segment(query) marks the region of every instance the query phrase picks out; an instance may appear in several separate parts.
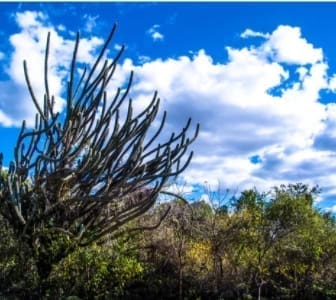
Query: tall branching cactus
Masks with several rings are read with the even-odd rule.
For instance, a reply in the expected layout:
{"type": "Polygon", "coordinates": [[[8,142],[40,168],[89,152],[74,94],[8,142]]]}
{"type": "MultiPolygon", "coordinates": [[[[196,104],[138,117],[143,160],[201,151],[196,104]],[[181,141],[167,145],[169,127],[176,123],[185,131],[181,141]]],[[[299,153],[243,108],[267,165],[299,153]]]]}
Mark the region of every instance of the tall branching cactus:
{"type": "Polygon", "coordinates": [[[156,142],[164,127],[166,116],[165,112],[155,133],[150,129],[158,113],[160,102],[156,91],[150,104],[138,114],[134,115],[131,101],[128,97],[132,82],[133,73],[131,73],[126,89],[118,89],[112,100],[106,93],[106,89],[113,76],[124,48],[111,60],[103,60],[116,29],[115,25],[91,69],[84,69],[81,76],[77,76],[77,65],[76,61],[80,38],[78,33],[74,48],[66,97],[67,102],[65,112],[61,113],[55,112],[55,99],[50,93],[48,79],[48,61],[50,42],[50,35],[48,34],[45,57],[44,85],[45,89],[43,105],[37,100],[30,82],[27,63],[24,61],[24,73],[30,94],[37,111],[34,129],[27,128],[24,121],[14,151],[14,160],[7,171],[2,170],[2,154],[0,158],[0,202],[1,212],[21,237],[39,235],[38,231],[45,228],[68,235],[84,245],[101,238],[118,229],[122,225],[147,211],[152,206],[161,190],[168,179],[183,172],[192,158],[192,152],[188,153],[188,147],[197,137],[199,125],[190,139],[187,135],[191,122],[190,118],[180,133],[173,133],[167,141],[160,144],[156,142]],[[121,118],[121,111],[125,102],[127,106],[126,118],[121,118]]]}

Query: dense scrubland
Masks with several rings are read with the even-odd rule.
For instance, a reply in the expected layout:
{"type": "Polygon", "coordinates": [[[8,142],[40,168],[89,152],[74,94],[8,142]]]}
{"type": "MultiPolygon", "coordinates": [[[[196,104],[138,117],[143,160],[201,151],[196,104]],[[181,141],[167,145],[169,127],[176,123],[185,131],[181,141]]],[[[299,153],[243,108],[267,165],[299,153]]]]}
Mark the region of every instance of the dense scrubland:
{"type": "MultiPolygon", "coordinates": [[[[201,201],[187,202],[177,199],[156,205],[140,218],[131,222],[119,230],[120,234],[102,244],[98,242],[85,247],[76,247],[73,252],[52,266],[52,270],[48,277],[43,279],[45,299],[336,299],[336,233],[335,218],[329,213],[322,212],[312,204],[319,190],[300,184],[276,187],[267,193],[261,193],[256,190],[248,190],[232,198],[218,194],[208,203],[201,201]],[[162,219],[168,209],[168,214],[162,219]]],[[[14,238],[6,221],[2,217],[0,229],[0,289],[2,297],[10,299],[37,299],[40,280],[33,254],[29,257],[22,257],[20,241],[14,238]]],[[[44,235],[51,240],[46,249],[40,249],[40,254],[45,252],[52,262],[64,244],[71,245],[71,239],[50,231],[44,235]]]]}
{"type": "Polygon", "coordinates": [[[3,155],[0,153],[0,299],[254,299],[336,299],[336,225],[334,215],[318,210],[314,205],[319,189],[300,184],[276,187],[267,192],[248,190],[229,198],[227,193],[209,193],[209,201],[186,201],[178,195],[165,191],[165,187],[188,167],[193,155],[189,147],[198,136],[199,124],[190,135],[191,118],[181,130],[162,137],[167,113],[157,120],[160,103],[157,93],[142,111],[136,113],[128,96],[132,83],[132,72],[128,81],[112,95],[107,95],[107,87],[113,76],[124,48],[112,59],[106,59],[106,51],[115,31],[114,26],[95,62],[89,67],[78,66],[77,59],[80,37],[78,33],[75,43],[65,95],[66,106],[63,112],[55,111],[55,99],[51,94],[48,82],[50,35],[47,36],[44,71],[41,81],[45,91],[42,101],[35,95],[29,77],[29,64],[24,61],[24,72],[29,92],[37,111],[34,127],[28,127],[23,121],[9,166],[3,166],[3,155]],[[172,196],[170,201],[159,204],[157,200],[160,193],[172,196]]]}

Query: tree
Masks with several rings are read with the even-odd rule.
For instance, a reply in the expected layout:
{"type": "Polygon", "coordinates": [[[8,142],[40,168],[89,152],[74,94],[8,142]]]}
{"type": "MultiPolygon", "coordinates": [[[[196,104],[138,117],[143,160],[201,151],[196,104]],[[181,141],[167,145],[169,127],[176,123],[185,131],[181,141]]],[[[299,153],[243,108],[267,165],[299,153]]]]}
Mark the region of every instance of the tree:
{"type": "Polygon", "coordinates": [[[76,76],[78,71],[76,60],[80,38],[78,33],[75,43],[66,92],[66,110],[62,113],[55,112],[55,99],[50,92],[48,80],[48,57],[50,45],[50,34],[48,34],[44,62],[44,98],[42,102],[37,99],[31,85],[26,61],[24,61],[24,73],[30,94],[37,111],[34,129],[27,128],[24,120],[14,151],[14,159],[10,164],[8,172],[3,173],[2,154],[0,156],[0,171],[2,175],[0,179],[0,212],[10,225],[16,237],[36,259],[37,270],[40,278],[47,278],[50,273],[52,265],[70,253],[75,247],[89,245],[96,241],[102,241],[107,235],[117,231],[122,225],[146,212],[154,203],[159,193],[168,179],[178,175],[186,169],[194,152],[187,153],[189,146],[197,137],[199,124],[191,138],[186,137],[191,123],[190,118],[180,133],[173,133],[167,141],[159,143],[157,141],[164,127],[166,116],[165,111],[157,129],[153,134],[152,125],[157,116],[160,103],[156,91],[150,104],[137,115],[133,113],[132,99],[127,99],[132,84],[133,72],[124,91],[120,87],[112,99],[108,97],[106,90],[112,78],[125,47],[111,60],[103,59],[116,30],[114,26],[91,69],[85,68],[80,76],[76,76]],[[126,110],[126,118],[121,117],[126,110]],[[128,108],[123,110],[125,102],[128,108]]]}
{"type": "MultiPolygon", "coordinates": [[[[335,299],[336,265],[336,228],[335,217],[329,213],[322,213],[313,204],[318,189],[298,184],[277,187],[264,193],[254,189],[243,191],[237,199],[233,197],[232,206],[227,209],[223,206],[219,193],[209,193],[210,203],[201,200],[189,204],[177,199],[157,205],[140,218],[134,221],[141,227],[161,219],[161,215],[170,206],[169,214],[155,230],[130,237],[129,232],[125,234],[127,250],[134,253],[132,263],[120,266],[126,282],[123,289],[125,299],[299,299],[335,299]],[[140,274],[136,276],[138,266],[142,267],[140,274]],[[130,272],[132,277],[126,277],[130,272]]],[[[86,274],[80,263],[67,264],[65,270],[78,270],[75,278],[81,277],[83,282],[87,282],[87,275],[94,276],[93,270],[96,266],[96,259],[87,261],[86,274]]],[[[93,291],[103,291],[107,294],[114,293],[111,285],[98,280],[98,284],[93,291]]],[[[58,276],[71,287],[73,286],[68,280],[58,276]]],[[[114,280],[113,287],[117,284],[119,280],[114,280]]],[[[114,255],[119,251],[113,250],[114,255]]]]}
{"type": "Polygon", "coordinates": [[[170,207],[169,212],[159,228],[150,232],[143,237],[142,242],[139,248],[142,248],[142,256],[146,264],[150,266],[147,273],[146,286],[151,288],[150,295],[151,299],[155,299],[165,297],[173,299],[185,299],[187,289],[185,285],[188,281],[185,274],[186,258],[186,252],[189,246],[189,242],[191,237],[192,219],[192,209],[188,202],[182,199],[179,195],[178,198],[161,204],[154,209],[151,213],[152,219],[161,215],[162,211],[166,211],[166,207],[170,207]]]}
{"type": "Polygon", "coordinates": [[[318,187],[309,188],[308,186],[301,184],[290,185],[286,186],[282,186],[274,189],[275,193],[275,198],[269,208],[266,217],[273,224],[272,229],[272,237],[276,241],[274,249],[272,265],[270,267],[274,289],[279,296],[289,297],[297,299],[333,299],[336,291],[334,287],[335,275],[333,264],[335,263],[335,220],[326,214],[322,214],[313,204],[315,196],[319,193],[318,187]],[[333,284],[329,284],[332,280],[333,284]]]}
{"type": "MultiPolygon", "coordinates": [[[[296,184],[282,185],[279,187],[275,187],[268,193],[259,193],[256,189],[244,191],[239,199],[235,202],[236,213],[240,218],[240,223],[245,226],[245,230],[241,230],[238,247],[242,250],[243,256],[247,266],[245,274],[249,275],[251,291],[259,300],[263,296],[269,297],[275,289],[280,296],[280,290],[284,288],[281,283],[274,270],[281,270],[279,261],[284,259],[279,258],[281,253],[285,253],[284,256],[293,258],[290,264],[283,268],[291,269],[299,259],[293,256],[297,248],[297,243],[299,239],[306,245],[307,239],[300,239],[300,231],[307,230],[310,226],[314,216],[313,199],[319,191],[318,187],[309,188],[309,186],[300,183],[296,184]],[[288,251],[289,248],[296,249],[292,253],[288,251]],[[288,249],[283,252],[282,249],[288,249]]],[[[295,289],[291,287],[296,298],[297,296],[295,289]]],[[[291,282],[295,282],[296,278],[292,278],[291,282]]],[[[323,227],[319,225],[319,230],[323,227]]],[[[306,249],[305,253],[309,253],[306,249]]]]}

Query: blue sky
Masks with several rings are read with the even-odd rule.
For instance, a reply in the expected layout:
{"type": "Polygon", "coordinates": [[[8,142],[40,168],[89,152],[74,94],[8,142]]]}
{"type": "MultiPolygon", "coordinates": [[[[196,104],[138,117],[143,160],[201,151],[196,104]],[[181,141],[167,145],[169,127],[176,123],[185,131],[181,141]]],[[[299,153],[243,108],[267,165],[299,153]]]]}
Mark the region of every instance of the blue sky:
{"type": "Polygon", "coordinates": [[[220,185],[224,189],[240,190],[255,187],[264,191],[274,185],[299,182],[320,186],[323,192],[317,203],[320,207],[336,211],[336,39],[333,32],[336,27],[336,3],[233,3],[220,2],[120,3],[115,2],[87,3],[25,3],[0,3],[0,57],[1,61],[0,74],[0,151],[4,152],[6,165],[11,160],[13,148],[22,118],[31,124],[35,113],[24,82],[22,63],[23,59],[27,60],[36,94],[42,99],[43,91],[40,84],[43,76],[41,61],[47,32],[51,31],[50,83],[60,111],[64,108],[64,90],[75,32],[80,30],[82,38],[79,60],[84,63],[90,63],[115,21],[119,26],[116,36],[111,45],[109,54],[115,53],[122,43],[126,45],[126,50],[118,66],[115,78],[109,89],[109,94],[125,82],[130,71],[134,69],[136,76],[132,91],[135,107],[139,109],[151,100],[154,90],[158,90],[162,103],[162,110],[168,110],[167,134],[182,127],[189,116],[202,125],[200,135],[193,147],[195,155],[192,163],[181,179],[185,185],[176,188],[186,192],[199,191],[199,187],[205,184],[216,189],[220,185]]]}

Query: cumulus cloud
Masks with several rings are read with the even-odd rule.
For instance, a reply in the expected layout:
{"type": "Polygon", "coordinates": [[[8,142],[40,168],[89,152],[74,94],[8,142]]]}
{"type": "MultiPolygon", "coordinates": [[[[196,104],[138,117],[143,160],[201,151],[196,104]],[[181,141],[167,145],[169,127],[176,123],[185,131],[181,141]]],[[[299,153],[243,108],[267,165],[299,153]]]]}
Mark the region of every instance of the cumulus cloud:
{"type": "MultiPolygon", "coordinates": [[[[63,37],[59,32],[63,29],[50,24],[47,16],[40,12],[30,11],[15,14],[15,20],[19,28],[19,32],[10,36],[9,40],[14,50],[10,56],[8,67],[4,70],[11,80],[0,82],[0,86],[4,92],[0,100],[0,124],[6,126],[16,126],[20,124],[22,119],[26,120],[29,126],[34,123],[35,109],[32,104],[28,92],[24,76],[22,63],[26,59],[28,68],[29,77],[37,98],[42,104],[44,89],[43,82],[44,66],[44,55],[47,35],[49,31],[51,35],[51,43],[49,59],[49,78],[50,90],[56,99],[56,111],[61,111],[65,103],[62,95],[67,77],[71,59],[74,42],[63,37]]],[[[82,38],[78,54],[78,62],[92,62],[96,50],[104,41],[98,37],[82,38]]]]}
{"type": "MultiPolygon", "coordinates": [[[[148,57],[138,57],[138,62],[126,58],[118,68],[108,92],[112,97],[116,87],[123,86],[131,70],[136,71],[131,95],[134,100],[135,110],[142,108],[152,99],[154,89],[158,90],[161,98],[162,110],[168,110],[168,116],[165,134],[181,129],[188,116],[201,123],[201,131],[198,139],[193,146],[195,156],[190,166],[183,175],[189,191],[194,184],[202,184],[206,181],[213,187],[220,181],[222,186],[235,190],[254,187],[265,189],[278,184],[292,182],[302,182],[321,185],[326,196],[336,195],[336,141],[336,103],[323,104],[319,100],[321,90],[333,92],[336,88],[336,76],[328,73],[328,66],[321,48],[310,43],[302,34],[300,28],[281,25],[269,33],[256,32],[250,29],[242,33],[241,38],[261,37],[261,43],[240,48],[234,48],[224,44],[229,60],[217,64],[204,48],[175,58],[152,60],[148,57]]],[[[51,32],[50,78],[52,91],[57,97],[60,111],[64,104],[62,96],[66,74],[70,61],[73,42],[62,36],[62,30],[49,24],[47,16],[36,12],[27,12],[15,15],[20,31],[9,38],[13,48],[7,72],[11,82],[0,82],[3,94],[0,100],[0,123],[4,126],[16,125],[23,117],[31,121],[34,113],[26,88],[22,70],[22,59],[27,58],[33,85],[42,100],[41,76],[43,69],[41,59],[44,49],[47,30],[51,32]]],[[[96,49],[103,43],[101,38],[93,36],[82,40],[79,55],[80,62],[91,62],[96,49]]],[[[155,24],[148,32],[154,40],[164,38],[155,24]]]]}
{"type": "Polygon", "coordinates": [[[162,41],[164,39],[164,35],[158,31],[160,27],[160,25],[156,24],[154,25],[149,29],[148,28],[147,34],[149,34],[153,40],[154,41],[162,41]]]}
{"type": "Polygon", "coordinates": [[[220,180],[224,186],[234,189],[250,188],[254,186],[265,189],[278,184],[292,182],[303,182],[313,185],[318,184],[324,188],[325,193],[333,193],[332,185],[335,181],[330,174],[336,173],[336,164],[333,138],[335,134],[334,104],[322,104],[319,100],[320,91],[332,88],[328,67],[321,49],[312,45],[302,36],[299,27],[280,26],[269,34],[245,32],[245,35],[258,35],[265,40],[259,47],[252,46],[239,49],[227,47],[228,61],[222,64],[214,63],[213,58],[202,49],[191,56],[183,56],[173,59],[158,59],[146,62],[140,66],[131,63],[136,75],[136,82],[133,88],[134,94],[144,103],[154,89],[158,89],[163,99],[163,106],[170,113],[168,121],[172,128],[181,128],[183,120],[188,116],[201,123],[201,133],[195,145],[196,154],[190,167],[184,174],[184,178],[188,183],[208,181],[213,186],[220,180]],[[282,91],[277,94],[270,92],[274,87],[282,91]],[[258,161],[252,161],[251,157],[258,155],[258,161]]]}
{"type": "Polygon", "coordinates": [[[300,27],[295,27],[280,25],[268,38],[264,45],[264,51],[269,54],[273,56],[273,59],[277,62],[283,63],[304,65],[307,64],[313,64],[322,60],[323,56],[322,49],[316,48],[304,38],[302,37],[300,27]]]}

